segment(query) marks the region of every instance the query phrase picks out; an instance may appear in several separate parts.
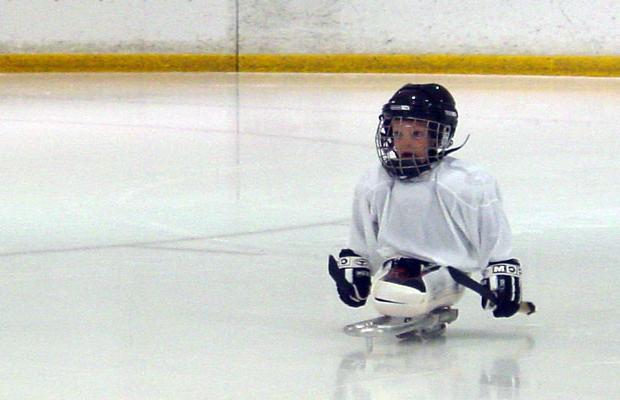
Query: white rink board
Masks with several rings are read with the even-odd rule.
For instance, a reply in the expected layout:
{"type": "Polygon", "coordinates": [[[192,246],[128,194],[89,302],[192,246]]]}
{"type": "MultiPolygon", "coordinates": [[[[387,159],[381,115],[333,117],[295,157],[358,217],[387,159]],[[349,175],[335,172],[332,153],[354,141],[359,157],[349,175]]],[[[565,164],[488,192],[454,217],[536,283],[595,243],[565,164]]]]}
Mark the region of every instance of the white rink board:
{"type": "Polygon", "coordinates": [[[472,0],[459,1],[449,0],[398,1],[376,0],[361,2],[322,0],[310,2],[300,1],[240,1],[239,17],[240,49],[242,53],[291,53],[420,54],[509,54],[532,55],[611,55],[620,53],[620,25],[617,20],[620,10],[620,3],[609,0],[586,2],[577,0],[553,1],[522,0],[518,1],[472,0]]]}
{"type": "Polygon", "coordinates": [[[620,3],[614,0],[598,0],[586,2],[579,0],[548,1],[528,0],[468,0],[406,1],[374,0],[355,2],[340,0],[316,0],[311,2],[299,0],[177,0],[71,1],[32,0],[26,5],[20,1],[0,0],[0,53],[43,52],[177,53],[264,54],[296,53],[311,54],[394,54],[514,54],[537,55],[612,55],[620,53],[620,3]]]}
{"type": "Polygon", "coordinates": [[[227,0],[185,0],[169,1],[165,0],[81,1],[69,1],[33,0],[26,4],[20,1],[0,0],[0,52],[26,53],[80,53],[84,52],[133,53],[197,53],[201,52],[235,54],[236,28],[235,2],[227,0]]]}

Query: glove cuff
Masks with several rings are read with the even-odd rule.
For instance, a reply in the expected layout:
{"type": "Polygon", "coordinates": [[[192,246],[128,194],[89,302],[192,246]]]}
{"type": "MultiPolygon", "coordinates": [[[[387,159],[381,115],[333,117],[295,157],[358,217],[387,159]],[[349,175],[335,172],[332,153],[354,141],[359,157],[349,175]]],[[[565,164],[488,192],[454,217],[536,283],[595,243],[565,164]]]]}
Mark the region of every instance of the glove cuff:
{"type": "Polygon", "coordinates": [[[521,266],[518,260],[514,259],[503,261],[490,263],[485,269],[483,273],[483,278],[487,278],[494,275],[506,275],[518,278],[520,278],[522,274],[521,266]]]}
{"type": "Polygon", "coordinates": [[[363,268],[370,269],[369,261],[365,258],[357,254],[353,251],[349,249],[344,249],[340,252],[337,265],[339,269],[348,268],[363,268]]]}

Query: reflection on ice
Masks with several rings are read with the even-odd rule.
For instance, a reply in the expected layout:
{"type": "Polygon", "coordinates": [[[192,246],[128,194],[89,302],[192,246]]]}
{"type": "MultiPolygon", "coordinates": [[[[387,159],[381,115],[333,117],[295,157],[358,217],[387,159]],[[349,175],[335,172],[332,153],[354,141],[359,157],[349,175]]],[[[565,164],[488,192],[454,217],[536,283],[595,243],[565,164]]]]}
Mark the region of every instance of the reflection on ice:
{"type": "Polygon", "coordinates": [[[377,343],[363,350],[348,353],[342,358],[337,372],[332,399],[376,399],[399,398],[397,396],[439,399],[447,398],[506,399],[517,399],[522,385],[519,367],[520,359],[527,357],[535,351],[535,339],[529,335],[507,333],[496,335],[485,332],[453,330],[452,334],[429,341],[417,339],[400,341],[374,339],[377,343]],[[469,367],[465,370],[459,366],[465,362],[469,367]]]}

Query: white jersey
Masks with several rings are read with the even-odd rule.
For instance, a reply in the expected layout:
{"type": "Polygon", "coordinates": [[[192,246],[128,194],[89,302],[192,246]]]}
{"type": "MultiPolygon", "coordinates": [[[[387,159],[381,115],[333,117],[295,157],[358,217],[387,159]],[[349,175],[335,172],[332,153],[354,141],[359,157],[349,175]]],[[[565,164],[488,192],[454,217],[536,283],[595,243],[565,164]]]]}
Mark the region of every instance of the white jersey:
{"type": "Polygon", "coordinates": [[[480,271],[491,261],[503,261],[511,258],[511,234],[508,222],[503,210],[500,193],[495,180],[481,168],[470,163],[447,156],[430,170],[415,178],[404,181],[390,176],[380,164],[368,171],[359,182],[355,191],[349,247],[358,254],[370,260],[374,273],[378,272],[384,260],[394,257],[411,257],[442,265],[450,265],[468,272],[480,271]]]}

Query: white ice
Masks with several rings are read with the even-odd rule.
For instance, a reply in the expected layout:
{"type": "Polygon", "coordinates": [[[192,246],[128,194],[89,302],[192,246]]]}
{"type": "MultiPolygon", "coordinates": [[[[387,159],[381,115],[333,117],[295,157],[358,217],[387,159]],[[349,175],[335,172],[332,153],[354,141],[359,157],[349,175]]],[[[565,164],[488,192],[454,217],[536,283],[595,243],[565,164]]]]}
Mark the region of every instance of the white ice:
{"type": "Polygon", "coordinates": [[[620,399],[620,184],[620,79],[592,78],[386,75],[205,74],[8,74],[0,77],[0,399],[620,399]],[[343,325],[375,316],[373,309],[350,309],[340,303],[327,272],[326,257],[346,244],[353,186],[364,170],[377,161],[373,141],[379,108],[404,82],[444,83],[455,95],[461,116],[456,139],[472,138],[457,155],[483,165],[499,180],[514,233],[514,254],[525,265],[524,296],[538,304],[538,314],[497,320],[479,308],[477,295],[469,293],[459,305],[460,318],[449,327],[444,340],[422,343],[380,339],[372,344],[342,334],[343,325]]]}

